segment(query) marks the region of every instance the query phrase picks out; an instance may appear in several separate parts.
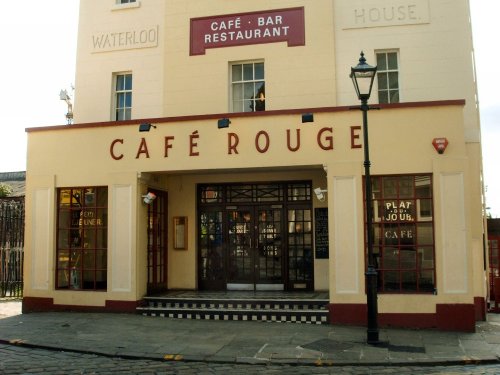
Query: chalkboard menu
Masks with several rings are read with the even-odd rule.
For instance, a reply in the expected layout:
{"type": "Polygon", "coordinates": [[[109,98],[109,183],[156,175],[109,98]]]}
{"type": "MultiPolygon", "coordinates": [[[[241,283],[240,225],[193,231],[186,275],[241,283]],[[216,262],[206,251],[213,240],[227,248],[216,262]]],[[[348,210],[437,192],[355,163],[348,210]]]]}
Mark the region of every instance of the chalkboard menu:
{"type": "Polygon", "coordinates": [[[329,251],[328,218],[328,208],[315,208],[315,259],[329,259],[329,251]]]}

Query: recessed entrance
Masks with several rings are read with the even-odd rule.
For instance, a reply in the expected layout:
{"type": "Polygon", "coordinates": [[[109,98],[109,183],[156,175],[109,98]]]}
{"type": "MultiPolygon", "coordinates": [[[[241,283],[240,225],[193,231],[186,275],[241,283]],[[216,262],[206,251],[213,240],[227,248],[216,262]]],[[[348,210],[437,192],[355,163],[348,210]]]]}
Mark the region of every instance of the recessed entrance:
{"type": "Polygon", "coordinates": [[[198,233],[199,237],[198,276],[200,290],[313,290],[313,264],[311,198],[311,182],[284,182],[269,184],[244,184],[200,185],[198,191],[198,233]]]}

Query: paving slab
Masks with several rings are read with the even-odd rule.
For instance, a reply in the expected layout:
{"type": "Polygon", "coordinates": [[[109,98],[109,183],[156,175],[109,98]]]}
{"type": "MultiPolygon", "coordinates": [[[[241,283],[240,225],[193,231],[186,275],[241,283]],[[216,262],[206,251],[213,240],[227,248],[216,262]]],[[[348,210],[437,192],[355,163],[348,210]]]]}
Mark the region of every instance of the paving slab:
{"type": "Polygon", "coordinates": [[[366,344],[366,329],[362,327],[233,321],[192,320],[152,317],[133,314],[54,312],[21,314],[21,302],[0,302],[0,342],[11,344],[13,349],[23,346],[45,348],[53,350],[130,358],[176,361],[207,361],[220,363],[281,364],[341,365],[345,366],[372,365],[456,364],[487,362],[498,362],[500,353],[500,315],[489,314],[487,322],[478,322],[475,333],[446,332],[426,330],[380,329],[381,344],[376,346],[366,344]]]}

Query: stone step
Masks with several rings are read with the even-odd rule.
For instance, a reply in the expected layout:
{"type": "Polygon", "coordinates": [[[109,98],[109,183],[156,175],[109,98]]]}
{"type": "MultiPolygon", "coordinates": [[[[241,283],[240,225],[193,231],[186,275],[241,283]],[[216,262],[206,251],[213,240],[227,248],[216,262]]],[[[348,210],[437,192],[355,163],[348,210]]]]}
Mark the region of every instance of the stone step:
{"type": "Polygon", "coordinates": [[[199,319],[249,321],[286,322],[313,324],[323,324],[328,323],[327,299],[292,299],[280,298],[276,299],[248,298],[231,299],[225,298],[152,297],[145,297],[145,306],[137,307],[137,312],[143,315],[149,316],[185,319],[199,319]]]}
{"type": "Polygon", "coordinates": [[[147,306],[137,308],[138,312],[145,316],[175,318],[178,319],[202,319],[232,321],[253,321],[276,322],[285,322],[311,324],[324,324],[328,323],[328,311],[325,309],[316,310],[310,309],[303,310],[277,309],[257,309],[235,308],[195,308],[155,307],[147,306]]]}

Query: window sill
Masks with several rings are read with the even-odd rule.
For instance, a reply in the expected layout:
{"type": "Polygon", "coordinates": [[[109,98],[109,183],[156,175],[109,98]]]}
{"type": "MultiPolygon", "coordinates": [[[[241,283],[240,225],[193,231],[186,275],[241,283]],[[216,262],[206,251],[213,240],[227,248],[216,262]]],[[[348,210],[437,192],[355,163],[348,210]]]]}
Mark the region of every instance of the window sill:
{"type": "Polygon", "coordinates": [[[119,4],[115,4],[113,5],[111,10],[114,11],[116,11],[128,9],[139,8],[141,5],[140,1],[138,1],[131,3],[119,4]]]}

